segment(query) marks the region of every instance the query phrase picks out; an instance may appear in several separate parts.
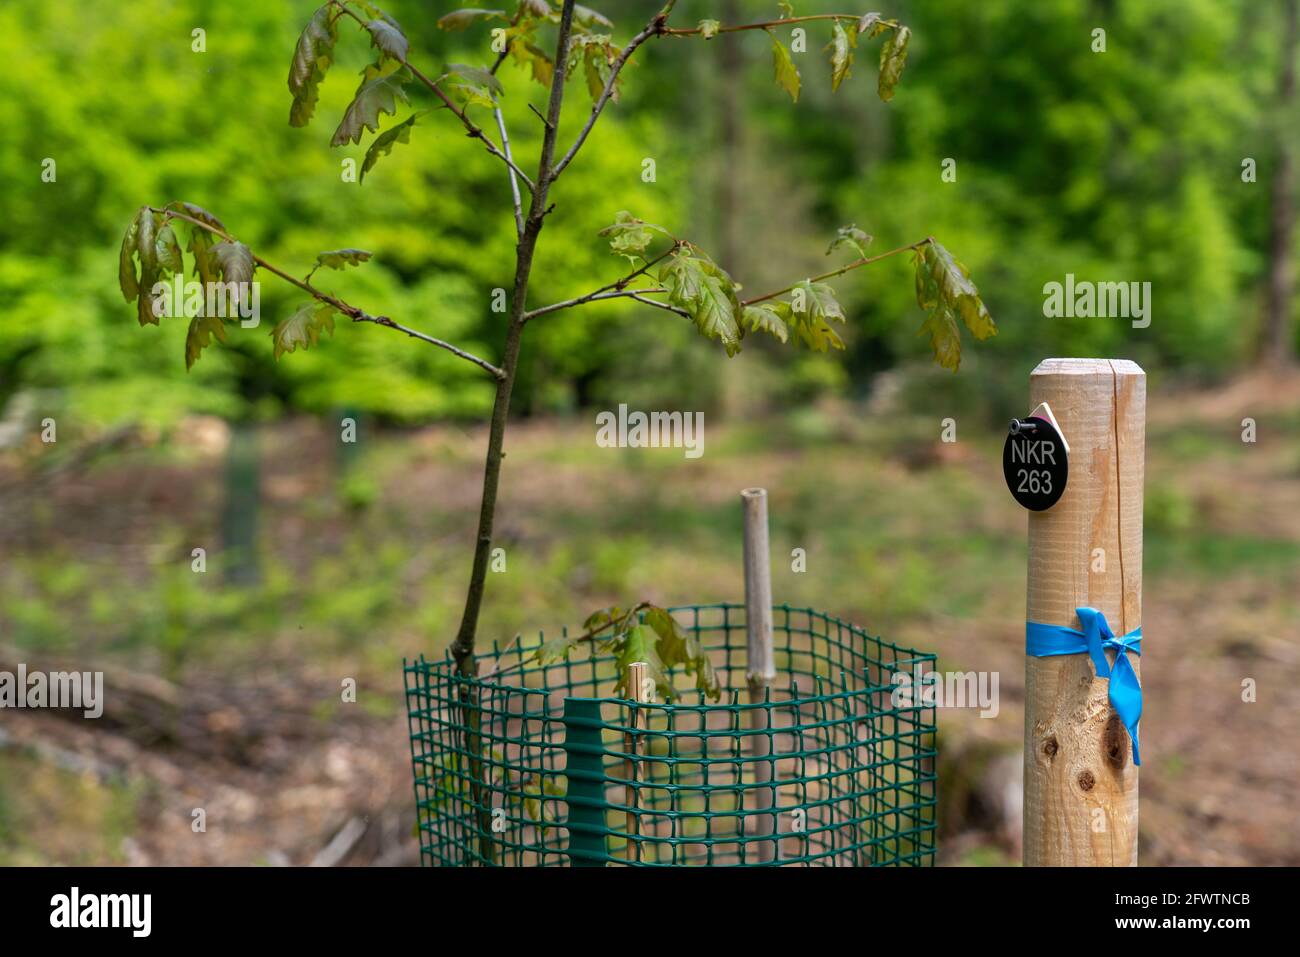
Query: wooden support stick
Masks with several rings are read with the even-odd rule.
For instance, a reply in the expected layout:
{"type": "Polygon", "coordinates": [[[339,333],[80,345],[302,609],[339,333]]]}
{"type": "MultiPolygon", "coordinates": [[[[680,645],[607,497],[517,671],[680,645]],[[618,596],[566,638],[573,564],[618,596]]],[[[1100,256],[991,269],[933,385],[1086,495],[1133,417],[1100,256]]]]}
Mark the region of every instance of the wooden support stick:
{"type": "MultiPolygon", "coordinates": [[[[1117,637],[1141,626],[1142,530],[1146,390],[1144,370],[1129,360],[1047,359],[1031,373],[1030,403],[1049,403],[1070,446],[1068,483],[1060,500],[1046,511],[1029,513],[1028,578],[1028,620],[1080,629],[1075,609],[1084,605],[1102,611],[1117,637]]],[[[1097,677],[1089,654],[1026,658],[1023,860],[1027,866],[1133,866],[1137,864],[1138,778],[1126,729],[1108,703],[1108,681],[1097,677]]],[[[1141,659],[1128,655],[1136,670],[1141,659]]]]}
{"type": "MultiPolygon", "coordinates": [[[[747,633],[747,660],[746,673],[750,704],[763,705],[767,699],[767,689],[776,674],[774,664],[771,583],[767,506],[767,492],[760,488],[748,488],[741,492],[744,521],[744,565],[747,633]]],[[[750,708],[751,751],[755,775],[755,805],[759,811],[771,811],[775,791],[770,786],[773,775],[768,709],[761,707],[750,708]]],[[[755,817],[758,836],[777,835],[776,815],[760,814],[755,817]]],[[[758,860],[763,864],[776,859],[777,840],[758,841],[758,860]]]]}
{"type": "MultiPolygon", "coordinates": [[[[639,862],[641,858],[639,836],[639,816],[637,812],[638,794],[637,788],[638,770],[637,751],[638,745],[637,736],[633,733],[625,733],[625,777],[628,782],[625,788],[627,847],[625,857],[630,862],[639,862]]],[[[646,662],[634,662],[628,665],[629,672],[628,685],[634,702],[638,704],[647,702],[646,688],[647,668],[646,662]]],[[[640,726],[640,709],[636,706],[629,708],[629,727],[634,731],[640,726]]]]}

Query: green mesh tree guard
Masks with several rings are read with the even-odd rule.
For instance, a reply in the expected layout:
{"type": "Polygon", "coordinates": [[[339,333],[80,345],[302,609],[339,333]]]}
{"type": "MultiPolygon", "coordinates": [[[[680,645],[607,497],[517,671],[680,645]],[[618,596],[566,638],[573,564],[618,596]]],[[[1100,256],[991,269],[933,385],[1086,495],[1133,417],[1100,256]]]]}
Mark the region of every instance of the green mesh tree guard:
{"type": "Polygon", "coordinates": [[[749,703],[745,672],[746,627],[744,605],[722,604],[672,608],[680,623],[695,632],[718,672],[724,697],[714,704],[693,689],[673,704],[637,704],[611,696],[617,678],[612,656],[575,651],[568,661],[538,667],[522,643],[478,655],[479,677],[461,677],[451,659],[404,664],[422,863],[433,865],[559,866],[789,865],[873,866],[933,864],[935,852],[935,708],[892,706],[893,675],[931,668],[935,656],[901,648],[823,613],[781,605],[774,608],[774,647],[779,675],[762,702],[749,703]]]}

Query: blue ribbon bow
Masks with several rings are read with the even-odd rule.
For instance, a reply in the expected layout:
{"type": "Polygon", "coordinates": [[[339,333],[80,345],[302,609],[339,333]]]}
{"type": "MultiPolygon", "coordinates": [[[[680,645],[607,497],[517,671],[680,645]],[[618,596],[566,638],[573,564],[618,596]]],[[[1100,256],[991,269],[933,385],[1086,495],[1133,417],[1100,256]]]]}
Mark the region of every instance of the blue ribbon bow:
{"type": "Polygon", "coordinates": [[[1039,657],[1088,653],[1095,665],[1097,676],[1108,679],[1108,697],[1111,706],[1120,717],[1132,740],[1134,765],[1140,765],[1138,726],[1142,711],[1141,689],[1136,673],[1127,657],[1129,651],[1140,656],[1142,635],[1140,627],[1121,637],[1115,637],[1102,611],[1083,606],[1075,610],[1083,627],[1082,631],[1066,627],[1030,622],[1026,624],[1026,654],[1039,657]],[[1113,667],[1108,660],[1103,649],[1113,649],[1116,655],[1113,667]]]}

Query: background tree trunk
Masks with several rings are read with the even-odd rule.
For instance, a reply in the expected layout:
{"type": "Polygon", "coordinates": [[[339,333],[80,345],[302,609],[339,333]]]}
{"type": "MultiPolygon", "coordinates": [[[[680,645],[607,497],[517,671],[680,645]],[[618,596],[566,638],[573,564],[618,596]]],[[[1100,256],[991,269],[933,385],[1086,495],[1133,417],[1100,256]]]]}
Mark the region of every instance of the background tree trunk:
{"type": "Polygon", "coordinates": [[[1279,141],[1271,193],[1270,264],[1262,355],[1265,364],[1276,367],[1288,367],[1294,362],[1294,337],[1290,317],[1294,280],[1293,255],[1295,217],[1294,205],[1294,170],[1296,161],[1294,144],[1293,113],[1296,100],[1296,61],[1300,38],[1300,0],[1285,0],[1275,130],[1279,141]]]}
{"type": "MultiPolygon", "coordinates": [[[[721,70],[720,168],[716,170],[719,201],[718,212],[719,262],[734,276],[746,275],[741,261],[740,222],[741,198],[738,174],[742,161],[742,130],[741,125],[744,65],[743,36],[725,36],[718,39],[721,44],[719,61],[721,70]]],[[[724,0],[718,17],[724,25],[740,22],[739,0],[724,0]]]]}

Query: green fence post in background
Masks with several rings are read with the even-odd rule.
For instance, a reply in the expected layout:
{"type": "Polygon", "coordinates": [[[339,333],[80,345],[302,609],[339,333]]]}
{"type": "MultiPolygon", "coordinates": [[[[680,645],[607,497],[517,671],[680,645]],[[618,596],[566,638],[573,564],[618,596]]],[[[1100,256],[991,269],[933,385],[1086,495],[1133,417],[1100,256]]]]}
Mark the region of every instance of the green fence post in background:
{"type": "Polygon", "coordinates": [[[256,422],[237,422],[232,425],[224,478],[226,495],[221,515],[221,530],[223,575],[228,582],[239,585],[255,585],[260,579],[257,545],[260,505],[260,429],[256,422]]]}

